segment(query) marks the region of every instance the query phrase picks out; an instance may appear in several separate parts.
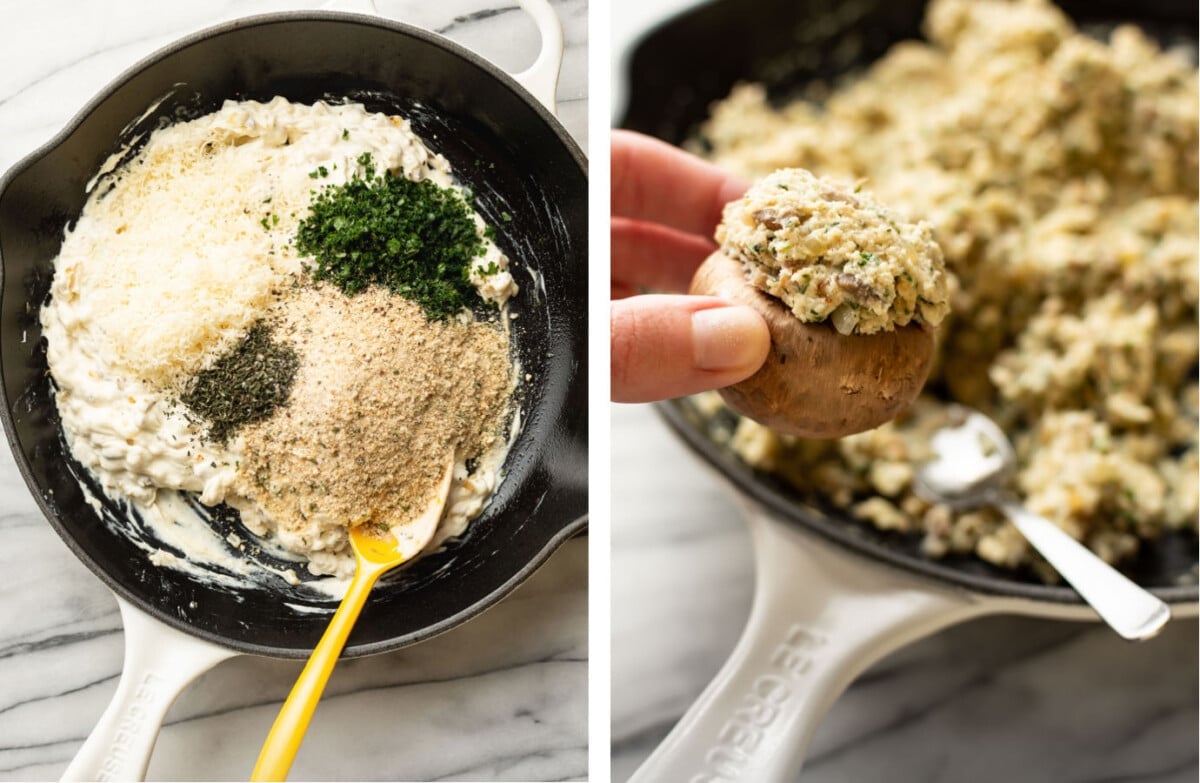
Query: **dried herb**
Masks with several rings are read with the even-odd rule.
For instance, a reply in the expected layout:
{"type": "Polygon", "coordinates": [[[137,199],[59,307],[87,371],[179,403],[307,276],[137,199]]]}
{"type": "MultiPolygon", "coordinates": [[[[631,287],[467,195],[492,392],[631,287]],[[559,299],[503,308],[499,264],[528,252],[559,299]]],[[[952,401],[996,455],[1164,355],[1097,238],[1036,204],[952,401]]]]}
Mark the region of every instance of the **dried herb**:
{"type": "Polygon", "coordinates": [[[444,320],[462,311],[475,294],[468,275],[472,259],[483,253],[483,243],[474,224],[471,202],[456,190],[441,187],[428,180],[415,182],[387,171],[378,175],[368,152],[358,159],[366,174],[341,185],[321,189],[310,206],[310,214],[300,224],[296,238],[297,251],[315,260],[309,269],[314,279],[330,281],[350,296],[376,283],[418,304],[430,320],[444,320]]]}
{"type": "Polygon", "coordinates": [[[286,403],[293,384],[298,366],[298,358],[292,347],[274,341],[267,325],[260,320],[252,326],[241,341],[193,378],[179,400],[195,414],[208,423],[208,435],[214,440],[224,442],[243,425],[266,419],[279,407],[286,403]]]}

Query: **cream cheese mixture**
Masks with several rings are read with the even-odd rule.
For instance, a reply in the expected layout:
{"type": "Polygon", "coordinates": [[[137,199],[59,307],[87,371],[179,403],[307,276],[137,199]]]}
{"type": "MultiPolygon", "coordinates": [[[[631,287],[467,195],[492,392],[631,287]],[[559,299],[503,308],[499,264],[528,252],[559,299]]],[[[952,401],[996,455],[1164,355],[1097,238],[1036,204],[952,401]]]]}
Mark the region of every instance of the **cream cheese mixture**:
{"type": "Polygon", "coordinates": [[[782,301],[801,322],[822,322],[828,319],[841,334],[872,334],[916,322],[936,327],[950,310],[943,257],[927,222],[911,223],[877,203],[869,193],[815,176],[802,168],[778,169],[755,183],[744,196],[726,205],[715,238],[726,255],[743,263],[749,283],[782,301]]]}
{"type": "MultiPolygon", "coordinates": [[[[456,188],[448,161],[426,147],[404,119],[366,111],[362,105],[296,104],[279,97],[267,102],[226,102],[218,112],[157,130],[131,162],[105,165],[108,174],[96,179],[78,222],[67,231],[55,267],[50,300],[40,314],[64,433],[74,457],[95,476],[106,494],[141,509],[145,519],[177,520],[180,504],[166,496],[179,492],[196,493],[205,506],[229,502],[252,518],[254,529],[306,560],[312,573],[347,576],[353,569],[344,526],[362,519],[331,521],[328,515],[295,517],[280,505],[258,500],[244,472],[260,452],[249,449],[242,431],[221,443],[178,401],[186,382],[239,342],[262,318],[280,316],[311,281],[292,241],[316,191],[364,176],[364,161],[413,181],[429,180],[442,188],[456,188]]],[[[489,437],[460,441],[448,510],[434,546],[462,530],[495,488],[507,441],[511,379],[504,317],[475,325],[465,310],[445,328],[472,331],[494,358],[487,407],[474,411],[489,437]]],[[[470,280],[480,297],[501,306],[517,291],[508,260],[489,237],[483,218],[471,211],[484,251],[470,263],[470,280]]],[[[354,323],[340,335],[349,340],[354,323]]]]}

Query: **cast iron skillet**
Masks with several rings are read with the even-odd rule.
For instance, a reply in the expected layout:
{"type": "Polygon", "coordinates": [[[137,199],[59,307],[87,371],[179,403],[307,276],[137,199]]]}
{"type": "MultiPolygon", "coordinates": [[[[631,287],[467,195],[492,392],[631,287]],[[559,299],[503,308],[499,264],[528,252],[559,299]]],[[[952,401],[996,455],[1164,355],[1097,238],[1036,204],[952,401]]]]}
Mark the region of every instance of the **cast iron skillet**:
{"type": "Polygon", "coordinates": [[[519,394],[525,422],[504,466],[507,475],[485,512],[462,538],[377,587],[345,650],[348,657],[393,650],[443,632],[494,604],[536,569],[560,543],[586,525],[586,163],[581,151],[549,113],[519,88],[511,77],[469,51],[430,33],[383,19],[319,12],[273,14],[239,20],[182,39],[131,68],[101,92],[54,140],[15,166],[0,183],[0,367],[5,402],[1,416],[19,468],[44,514],[77,556],[117,594],[167,625],[240,652],[293,658],[307,656],[325,628],[329,614],[303,610],[321,602],[283,585],[222,589],[148,562],[146,554],[104,524],[101,513],[122,513],[93,487],[104,511],[89,507],[75,477],[80,471],[65,447],[51,393],[38,318],[64,228],[76,218],[85,200],[85,184],[121,141],[163,123],[211,112],[227,99],[268,99],[278,94],[295,101],[355,99],[371,110],[402,114],[475,192],[481,213],[497,229],[499,245],[520,264],[514,340],[523,371],[532,375],[519,394]],[[137,118],[160,99],[149,116],[137,118]]]}
{"type": "MultiPolygon", "coordinates": [[[[714,101],[724,98],[736,82],[763,81],[772,99],[785,101],[809,81],[842,76],[878,58],[898,41],[920,37],[925,2],[870,2],[846,4],[831,0],[723,0],[698,7],[667,22],[644,37],[632,53],[627,81],[628,104],[621,125],[677,144],[694,136],[714,101]]],[[[1070,587],[1043,585],[1033,574],[1005,571],[972,557],[932,560],[920,555],[918,537],[883,532],[831,510],[813,507],[775,477],[754,471],[708,437],[697,417],[688,415],[686,402],[677,401],[657,406],[667,423],[699,456],[720,471],[733,485],[777,514],[858,553],[940,581],[986,594],[1072,604],[1083,603],[1070,587]]],[[[1194,3],[1151,1],[1134,4],[1119,2],[1059,2],[1085,30],[1091,24],[1103,29],[1117,22],[1134,22],[1166,44],[1196,45],[1197,7],[1194,3]]],[[[1144,547],[1141,556],[1124,566],[1131,576],[1168,603],[1196,603],[1197,540],[1193,533],[1174,533],[1144,547]]]]}

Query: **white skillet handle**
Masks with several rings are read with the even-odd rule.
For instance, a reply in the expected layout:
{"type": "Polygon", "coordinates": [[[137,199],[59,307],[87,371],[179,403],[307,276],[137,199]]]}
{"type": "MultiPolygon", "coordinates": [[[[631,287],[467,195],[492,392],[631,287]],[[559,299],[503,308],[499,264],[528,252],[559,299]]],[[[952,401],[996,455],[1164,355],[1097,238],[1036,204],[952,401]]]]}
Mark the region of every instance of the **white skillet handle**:
{"type": "MultiPolygon", "coordinates": [[[[556,91],[564,55],[564,44],[561,23],[548,0],[516,0],[522,9],[532,17],[539,30],[541,41],[540,51],[533,64],[525,70],[511,76],[547,108],[551,114],[556,114],[556,91]]],[[[327,9],[379,16],[374,0],[329,0],[322,6],[327,9]]]]}
{"type": "Polygon", "coordinates": [[[665,740],[631,778],[631,783],[744,781],[758,783],[795,780],[816,727],[829,707],[859,673],[893,650],[951,624],[995,609],[964,594],[933,586],[881,564],[852,555],[789,524],[770,517],[745,498],[757,569],[755,597],[747,627],[726,664],[665,740]]]}
{"type": "Polygon", "coordinates": [[[525,70],[512,76],[552,114],[556,115],[556,92],[564,55],[564,41],[560,20],[547,0],[518,0],[519,5],[534,19],[541,37],[541,48],[533,64],[525,70]]]}
{"type": "Polygon", "coordinates": [[[63,781],[139,781],[144,779],[152,751],[168,709],[185,687],[201,674],[236,653],[182,633],[159,622],[117,597],[124,626],[125,649],[123,670],[115,695],[98,723],[63,775],[63,781]]]}

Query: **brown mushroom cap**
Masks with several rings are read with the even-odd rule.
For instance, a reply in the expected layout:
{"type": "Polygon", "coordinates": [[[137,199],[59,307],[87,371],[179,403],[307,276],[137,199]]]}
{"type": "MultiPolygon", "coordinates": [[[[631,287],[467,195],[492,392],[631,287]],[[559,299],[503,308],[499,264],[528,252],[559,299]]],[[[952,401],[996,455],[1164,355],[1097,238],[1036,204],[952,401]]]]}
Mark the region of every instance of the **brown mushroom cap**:
{"type": "Polygon", "coordinates": [[[869,335],[841,335],[828,323],[805,323],[798,320],[780,301],[747,283],[742,265],[719,252],[709,257],[695,273],[689,292],[712,296],[752,307],[765,318],[771,337],[771,348],[762,369],[749,378],[719,391],[730,407],[778,432],[810,438],[835,438],[871,429],[892,419],[918,396],[929,373],[934,346],[933,333],[916,324],[869,335]]]}

